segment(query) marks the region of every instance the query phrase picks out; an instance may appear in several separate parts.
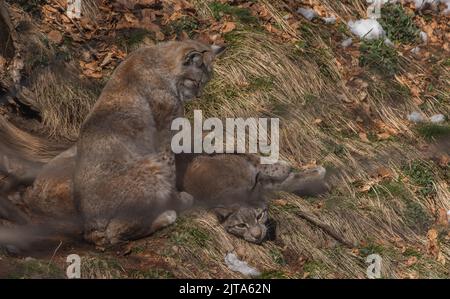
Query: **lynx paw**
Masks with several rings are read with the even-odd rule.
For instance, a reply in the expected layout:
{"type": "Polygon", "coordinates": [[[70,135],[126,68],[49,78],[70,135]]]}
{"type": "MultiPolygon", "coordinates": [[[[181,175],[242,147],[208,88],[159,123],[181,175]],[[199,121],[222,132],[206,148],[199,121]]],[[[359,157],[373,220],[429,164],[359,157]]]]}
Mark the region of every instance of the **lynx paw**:
{"type": "Polygon", "coordinates": [[[158,230],[168,226],[172,224],[176,221],[177,215],[176,211],[172,210],[169,210],[159,215],[154,221],[151,228],[152,232],[154,232],[158,230]]]}

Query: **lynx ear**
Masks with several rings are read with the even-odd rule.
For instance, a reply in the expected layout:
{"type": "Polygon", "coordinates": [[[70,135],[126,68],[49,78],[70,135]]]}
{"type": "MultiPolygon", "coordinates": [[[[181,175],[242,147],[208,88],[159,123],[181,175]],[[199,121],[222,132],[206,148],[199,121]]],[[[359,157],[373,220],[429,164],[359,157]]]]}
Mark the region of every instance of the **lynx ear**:
{"type": "Polygon", "coordinates": [[[233,209],[227,207],[222,206],[218,207],[215,207],[213,210],[213,211],[217,216],[219,220],[219,222],[223,222],[224,221],[233,213],[233,209]]]}
{"type": "Polygon", "coordinates": [[[211,48],[213,55],[216,57],[220,56],[226,49],[226,47],[225,46],[213,45],[212,44],[211,48]]]}

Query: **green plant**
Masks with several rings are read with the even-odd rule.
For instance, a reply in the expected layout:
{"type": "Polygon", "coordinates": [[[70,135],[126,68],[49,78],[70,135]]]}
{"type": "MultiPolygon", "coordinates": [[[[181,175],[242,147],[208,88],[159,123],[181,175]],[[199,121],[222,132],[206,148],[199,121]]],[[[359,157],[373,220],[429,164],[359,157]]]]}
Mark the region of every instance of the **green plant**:
{"type": "Polygon", "coordinates": [[[276,264],[283,266],[287,264],[286,263],[282,254],[278,249],[271,249],[269,253],[276,264]]]}
{"type": "Polygon", "coordinates": [[[192,38],[194,35],[195,31],[199,29],[199,22],[193,17],[189,16],[185,16],[172,22],[168,24],[169,25],[163,28],[163,32],[168,35],[173,34],[179,35],[183,32],[187,33],[188,36],[192,38]]]}
{"type": "Polygon", "coordinates": [[[361,54],[359,60],[360,65],[368,67],[373,70],[381,74],[386,75],[392,76],[399,72],[400,68],[399,63],[399,58],[396,50],[393,48],[385,44],[383,39],[379,39],[375,40],[365,40],[361,42],[360,49],[361,54]]]}
{"type": "Polygon", "coordinates": [[[429,165],[425,161],[415,160],[408,165],[404,167],[404,171],[410,178],[413,183],[419,187],[418,193],[423,196],[427,196],[435,194],[434,181],[435,176],[429,165]]]}
{"type": "Polygon", "coordinates": [[[411,15],[406,12],[401,4],[386,4],[381,10],[381,17],[379,20],[380,23],[385,30],[389,39],[403,43],[409,44],[417,42],[419,35],[419,29],[415,24],[413,19],[414,15],[411,15]]]}
{"type": "Polygon", "coordinates": [[[422,124],[417,127],[417,130],[419,134],[423,137],[428,140],[431,140],[437,137],[448,136],[450,136],[450,125],[426,124],[422,124]]]}
{"type": "Polygon", "coordinates": [[[211,9],[213,16],[216,20],[220,20],[224,15],[229,15],[242,23],[247,24],[258,23],[258,19],[252,15],[249,9],[229,5],[228,3],[223,3],[215,1],[209,4],[209,8],[211,9]]]}
{"type": "Polygon", "coordinates": [[[281,271],[272,270],[270,271],[266,271],[262,272],[262,274],[257,278],[262,279],[284,279],[288,277],[281,271]]]}

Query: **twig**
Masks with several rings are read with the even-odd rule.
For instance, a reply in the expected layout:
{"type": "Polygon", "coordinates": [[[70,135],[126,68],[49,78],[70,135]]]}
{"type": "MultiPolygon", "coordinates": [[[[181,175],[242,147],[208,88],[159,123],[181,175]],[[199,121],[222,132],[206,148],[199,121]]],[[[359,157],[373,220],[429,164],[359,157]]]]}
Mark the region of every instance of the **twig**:
{"type": "Polygon", "coordinates": [[[50,266],[57,252],[61,246],[63,242],[61,240],[59,244],[54,251],[52,256],[48,264],[47,269],[48,267],[47,271],[47,275],[50,271],[50,266]]]}
{"type": "Polygon", "coordinates": [[[317,220],[312,216],[309,214],[302,211],[299,211],[295,214],[299,217],[305,220],[311,224],[319,228],[324,232],[334,238],[335,240],[349,248],[354,248],[355,246],[356,245],[342,237],[330,226],[326,224],[322,223],[317,220]]]}

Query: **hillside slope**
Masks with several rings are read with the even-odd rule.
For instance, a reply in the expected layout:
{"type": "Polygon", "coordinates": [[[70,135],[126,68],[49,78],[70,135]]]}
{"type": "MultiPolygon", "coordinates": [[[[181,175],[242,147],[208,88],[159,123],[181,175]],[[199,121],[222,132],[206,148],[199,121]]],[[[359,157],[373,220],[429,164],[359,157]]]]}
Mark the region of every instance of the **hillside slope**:
{"type": "Polygon", "coordinates": [[[367,18],[367,6],[363,0],[258,1],[158,0],[110,1],[85,0],[82,20],[71,20],[64,15],[62,1],[54,0],[19,1],[7,1],[14,24],[21,32],[20,38],[31,40],[29,48],[24,49],[26,86],[15,99],[1,106],[0,111],[16,124],[31,131],[55,139],[75,140],[80,125],[115,66],[137,47],[175,38],[193,37],[227,44],[228,50],[218,63],[215,76],[202,98],[186,107],[189,116],[194,109],[202,109],[204,117],[280,117],[280,148],[282,157],[300,169],[323,164],[331,175],[332,191],[318,198],[303,198],[281,193],[271,204],[270,215],[277,223],[277,239],[260,245],[249,244],[224,232],[213,215],[205,211],[192,211],[180,217],[176,224],[146,239],[131,243],[127,255],[119,256],[112,252],[100,252],[88,246],[62,245],[49,256],[27,259],[0,255],[0,277],[64,277],[67,254],[76,253],[82,257],[82,277],[87,278],[239,278],[244,276],[229,269],[224,262],[225,255],[232,251],[262,272],[261,278],[365,278],[367,266],[365,258],[374,252],[382,256],[382,276],[388,278],[422,278],[449,277],[450,237],[447,213],[450,209],[450,125],[448,119],[450,110],[449,77],[450,58],[448,16],[442,13],[445,3],[438,8],[424,7],[420,12],[410,3],[383,6],[380,22],[394,46],[387,45],[383,39],[369,41],[353,36],[347,25],[347,21],[367,18]],[[304,219],[301,212],[311,213],[319,222],[329,226],[354,247],[342,244],[323,230],[304,219]],[[442,113],[447,119],[440,123],[413,123],[407,117],[416,110],[428,117],[442,113]],[[300,7],[313,9],[319,16],[309,21],[297,12],[300,7]],[[336,23],[328,24],[321,17],[336,17],[336,23]],[[350,37],[354,38],[351,46],[343,47],[342,42],[350,37]],[[427,42],[422,41],[420,31],[426,32],[427,42]]]}

